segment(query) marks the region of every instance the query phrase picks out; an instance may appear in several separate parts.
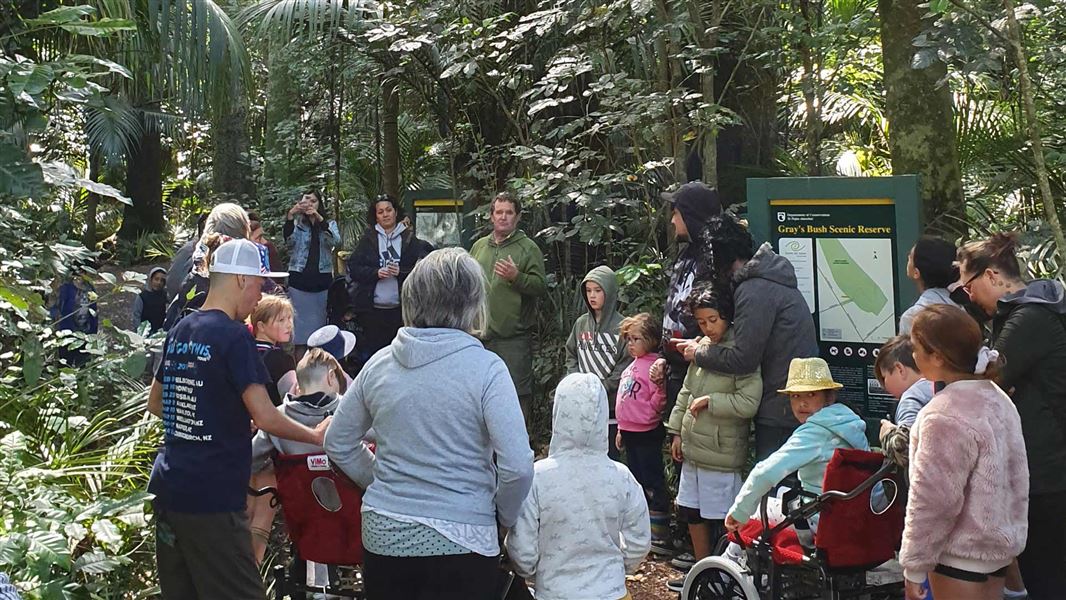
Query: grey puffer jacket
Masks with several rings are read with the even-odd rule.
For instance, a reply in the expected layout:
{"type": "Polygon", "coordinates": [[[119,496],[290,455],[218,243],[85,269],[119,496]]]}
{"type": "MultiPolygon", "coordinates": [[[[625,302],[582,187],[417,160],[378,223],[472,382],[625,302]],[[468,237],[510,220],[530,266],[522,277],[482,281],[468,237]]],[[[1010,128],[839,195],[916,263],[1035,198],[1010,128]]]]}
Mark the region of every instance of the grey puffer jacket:
{"type": "Polygon", "coordinates": [[[735,345],[731,347],[719,345],[701,345],[696,351],[694,362],[701,368],[737,375],[750,373],[760,368],[763,383],[762,398],[755,421],[759,425],[795,428],[798,424],[791,410],[787,396],[776,392],[785,386],[789,365],[793,358],[818,356],[819,350],[816,339],[814,321],[808,305],[798,289],[794,267],[788,260],[776,254],[768,243],[762,245],[751,259],[734,273],[735,320],[733,326],[735,345]]]}

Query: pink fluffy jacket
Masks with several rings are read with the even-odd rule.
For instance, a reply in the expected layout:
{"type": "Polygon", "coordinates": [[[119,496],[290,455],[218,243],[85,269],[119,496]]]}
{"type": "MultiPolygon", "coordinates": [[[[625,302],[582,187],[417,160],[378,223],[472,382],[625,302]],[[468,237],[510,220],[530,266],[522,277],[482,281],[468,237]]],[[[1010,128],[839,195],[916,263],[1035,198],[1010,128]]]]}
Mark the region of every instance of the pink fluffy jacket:
{"type": "Polygon", "coordinates": [[[948,385],[921,411],[911,433],[910,446],[910,487],[900,559],[906,579],[920,584],[938,563],[972,572],[991,573],[1009,564],[1022,550],[1026,544],[1029,476],[1020,419],[1012,400],[994,383],[986,380],[963,380],[948,385]]]}

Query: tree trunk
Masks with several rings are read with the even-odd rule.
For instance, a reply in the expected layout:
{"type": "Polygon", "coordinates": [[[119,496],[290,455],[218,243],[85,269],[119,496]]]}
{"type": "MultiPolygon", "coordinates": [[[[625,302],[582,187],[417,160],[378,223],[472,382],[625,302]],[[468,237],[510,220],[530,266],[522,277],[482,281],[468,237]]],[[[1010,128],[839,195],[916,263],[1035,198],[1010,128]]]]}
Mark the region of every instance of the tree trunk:
{"type": "Polygon", "coordinates": [[[163,151],[159,127],[153,124],[145,124],[144,132],[136,148],[127,161],[126,191],[133,203],[124,207],[123,221],[118,233],[119,240],[132,241],[143,233],[160,233],[165,231],[166,225],[163,214],[162,191],[163,176],[162,171],[163,151]]]}
{"type": "Polygon", "coordinates": [[[807,174],[811,176],[820,176],[822,172],[820,145],[822,134],[822,99],[820,91],[820,64],[816,58],[815,43],[815,11],[821,11],[820,6],[812,7],[810,0],[799,0],[800,12],[803,19],[803,31],[799,49],[804,71],[801,85],[804,98],[806,120],[807,174]]]}
{"type": "Polygon", "coordinates": [[[911,68],[915,52],[913,41],[927,26],[923,19],[927,9],[921,7],[921,0],[879,0],[886,99],[886,112],[889,122],[889,141],[894,174],[920,174],[925,221],[930,229],[948,232],[954,229],[951,225],[966,217],[953,113],[952,95],[947,85],[940,83],[946,77],[946,66],[938,60],[924,69],[911,68]]]}
{"type": "Polygon", "coordinates": [[[382,122],[381,126],[383,163],[382,170],[382,179],[383,191],[388,194],[400,200],[400,153],[398,128],[399,106],[399,92],[396,78],[386,77],[382,83],[382,122]]]}
{"type": "Polygon", "coordinates": [[[228,110],[224,107],[219,107],[225,112],[214,119],[213,130],[213,190],[220,198],[242,204],[256,198],[256,189],[250,157],[250,146],[247,131],[247,108],[242,105],[228,110]]]}
{"type": "MultiPolygon", "coordinates": [[[[671,34],[675,20],[670,6],[667,0],[656,0],[656,15],[665,29],[660,35],[668,36],[661,46],[657,41],[656,46],[657,51],[664,47],[666,53],[658,52],[661,63],[659,69],[660,77],[659,86],[666,84],[665,94],[672,96],[681,94],[681,64],[676,58],[680,51],[671,34]],[[666,77],[665,83],[662,79],[664,73],[666,77]]],[[[685,181],[686,152],[684,138],[683,117],[684,111],[682,107],[671,103],[667,113],[668,125],[665,135],[670,151],[670,156],[673,160],[673,173],[677,181],[685,181]]]]}
{"type": "MultiPolygon", "coordinates": [[[[718,44],[718,31],[723,15],[720,0],[711,0],[712,20],[709,24],[704,20],[700,11],[701,2],[694,0],[688,0],[688,12],[694,28],[697,45],[705,51],[712,51],[718,44]]],[[[717,143],[718,131],[716,126],[704,126],[699,133],[699,153],[701,161],[702,181],[709,186],[718,187],[717,161],[717,143]]],[[[718,104],[715,88],[715,68],[711,65],[702,65],[704,69],[700,76],[700,91],[703,103],[710,105],[718,104]]]]}
{"type": "Polygon", "coordinates": [[[1004,0],[1010,43],[1014,61],[1019,71],[1019,85],[1023,109],[1032,150],[1037,181],[1046,218],[1055,240],[1057,257],[1055,277],[1061,274],[1066,262],[1062,258],[1066,248],[1066,238],[1054,202],[1045,160],[1040,121],[1037,113],[1031,79],[1029,75],[1027,59],[1022,42],[1022,31],[1016,17],[1013,0],[1004,0]]]}
{"type": "MultiPolygon", "coordinates": [[[[87,249],[94,250],[97,242],[97,212],[100,198],[97,194],[90,192],[87,196],[85,216],[85,231],[83,237],[83,243],[87,249]]],[[[95,182],[99,180],[100,172],[101,160],[97,153],[90,150],[89,155],[89,173],[88,178],[95,182]]]]}

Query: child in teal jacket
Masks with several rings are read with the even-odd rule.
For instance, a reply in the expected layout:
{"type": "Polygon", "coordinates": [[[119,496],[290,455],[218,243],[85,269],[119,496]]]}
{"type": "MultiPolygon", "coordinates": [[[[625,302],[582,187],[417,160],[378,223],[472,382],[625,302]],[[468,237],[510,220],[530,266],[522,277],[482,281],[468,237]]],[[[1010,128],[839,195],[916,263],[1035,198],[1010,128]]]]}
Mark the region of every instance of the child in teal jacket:
{"type": "MultiPolygon", "coordinates": [[[[791,361],[786,388],[779,392],[789,395],[793,413],[801,424],[781,448],[756,465],[741,488],[726,519],[725,527],[734,532],[757,513],[761,499],[790,474],[797,471],[802,488],[811,493],[820,494],[826,468],[835,450],[839,448],[870,450],[865,433],[865,421],[845,405],[836,403],[836,392],[843,386],[833,380],[826,362],[820,358],[798,358],[791,361]]],[[[770,502],[771,523],[780,522],[783,511],[778,502],[770,502]]],[[[812,533],[817,527],[817,514],[809,520],[812,533]]]]}

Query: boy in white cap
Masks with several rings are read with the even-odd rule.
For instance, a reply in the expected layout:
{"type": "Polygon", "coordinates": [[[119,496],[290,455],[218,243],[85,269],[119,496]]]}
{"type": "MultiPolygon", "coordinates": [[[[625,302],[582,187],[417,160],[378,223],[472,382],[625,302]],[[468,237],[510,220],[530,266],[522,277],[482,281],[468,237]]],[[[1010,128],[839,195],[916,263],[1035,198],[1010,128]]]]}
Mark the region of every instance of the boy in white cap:
{"type": "Polygon", "coordinates": [[[150,390],[148,410],[163,420],[165,438],[152,470],[149,492],[155,493],[156,551],[161,593],[164,599],[227,598],[264,598],[265,592],[251,548],[251,536],[245,511],[246,488],[251,472],[251,423],[279,437],[321,446],[329,419],[312,429],[285,416],[272,405],[265,386],[272,382],[256,350],[255,341],[243,322],[260,300],[264,278],[286,276],[269,271],[266,249],[249,240],[237,239],[223,243],[209,256],[210,289],[201,310],[187,316],[168,332],[161,363],[150,390]]]}

